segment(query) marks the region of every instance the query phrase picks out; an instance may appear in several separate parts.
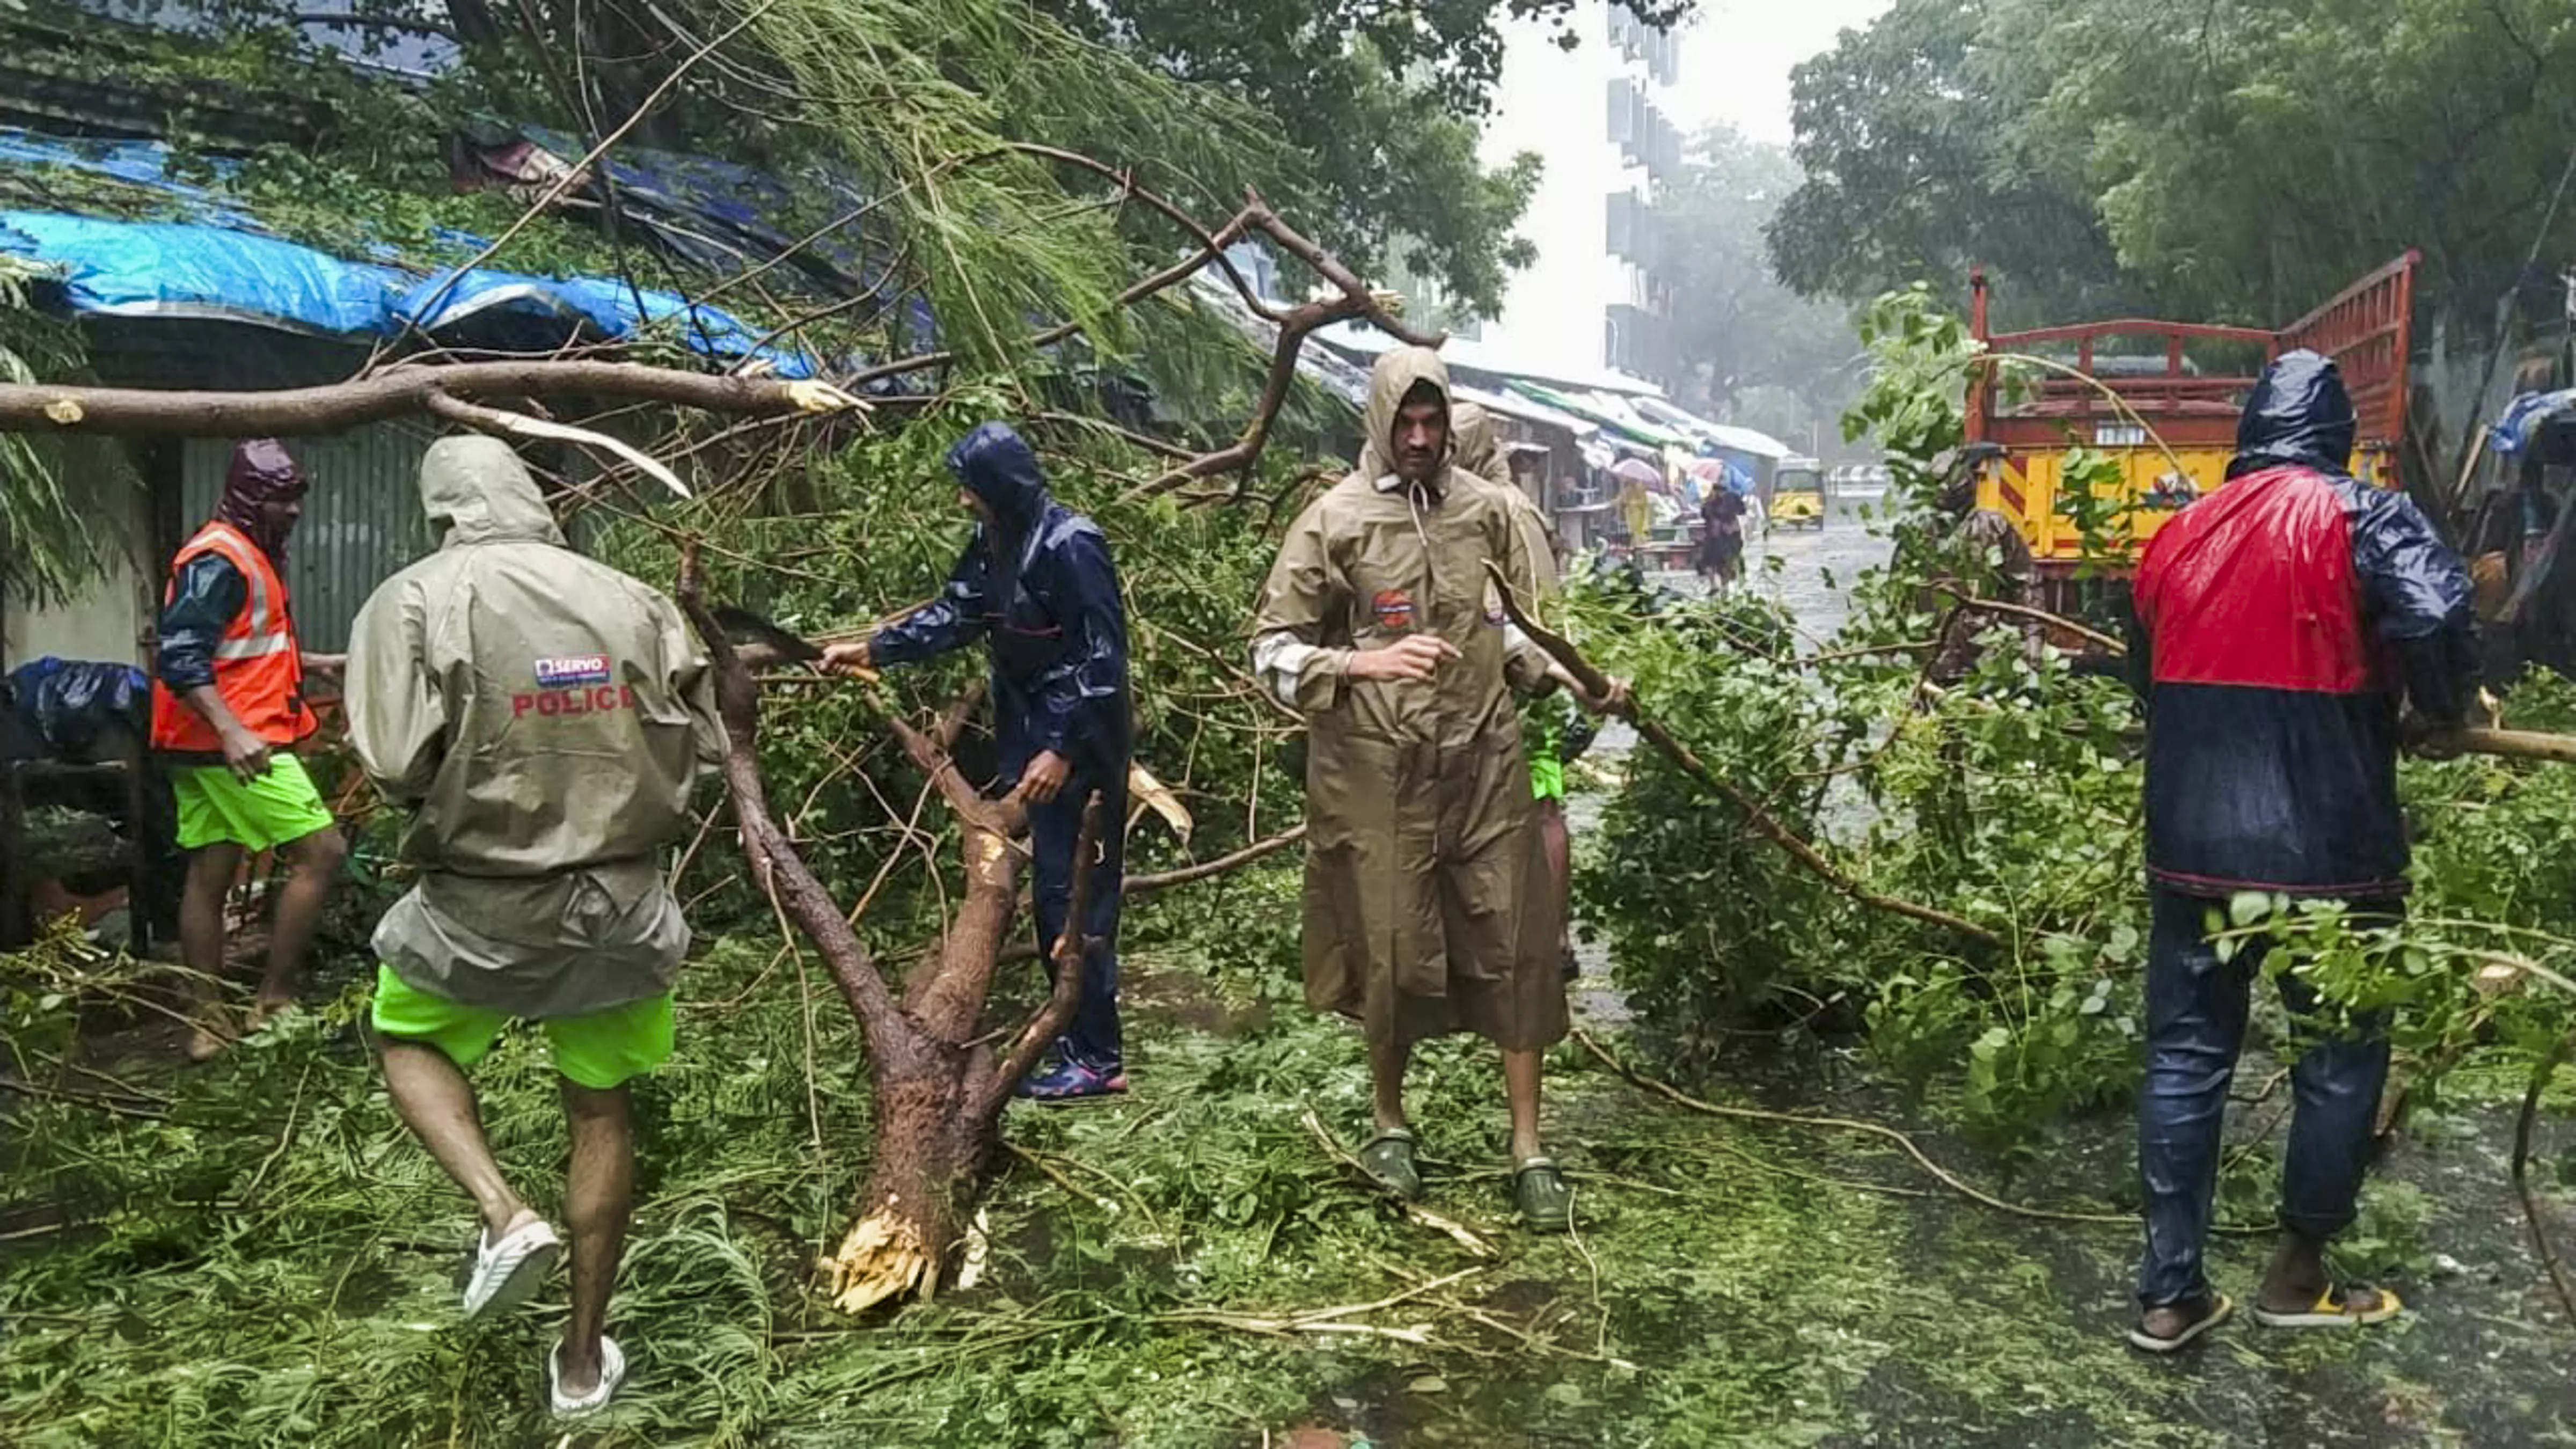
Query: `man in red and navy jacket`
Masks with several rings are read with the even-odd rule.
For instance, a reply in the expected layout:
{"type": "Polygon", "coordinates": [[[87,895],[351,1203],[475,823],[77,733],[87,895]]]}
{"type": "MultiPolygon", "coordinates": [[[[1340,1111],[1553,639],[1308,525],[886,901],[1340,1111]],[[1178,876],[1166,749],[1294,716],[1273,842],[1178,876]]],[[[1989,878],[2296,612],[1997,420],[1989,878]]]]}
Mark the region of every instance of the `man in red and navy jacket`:
{"type": "MultiPolygon", "coordinates": [[[[2224,961],[2208,938],[2211,914],[2240,891],[2348,900],[2383,918],[2402,908],[2410,855],[2395,781],[2403,700],[2425,726],[2457,725],[2476,695],[2470,582],[2461,562],[2408,497],[2361,483],[2348,473],[2356,413],[2333,362],[2301,350],[2275,360],[2248,399],[2226,485],[2171,519],[2146,548],[2135,579],[2130,668],[2149,709],[2144,809],[2154,914],[2147,982],[2148,1052],[2139,1142],[2147,1237],[2133,1342],[2155,1352],[2178,1348],[2226,1317],[2230,1306],[2203,1275],[2224,1108],[2264,951],[2251,942],[2224,961]]],[[[2267,1326],[2304,1327],[2379,1321],[2400,1310],[2393,1293],[2331,1283],[2321,1258],[2325,1240],[2351,1223],[2389,1060],[2382,1024],[2317,1021],[2314,993],[2288,974],[2279,982],[2293,1017],[2319,1034],[2292,1070],[2296,1103],[2283,1187],[2282,1237],[2254,1310],[2267,1326]]]]}

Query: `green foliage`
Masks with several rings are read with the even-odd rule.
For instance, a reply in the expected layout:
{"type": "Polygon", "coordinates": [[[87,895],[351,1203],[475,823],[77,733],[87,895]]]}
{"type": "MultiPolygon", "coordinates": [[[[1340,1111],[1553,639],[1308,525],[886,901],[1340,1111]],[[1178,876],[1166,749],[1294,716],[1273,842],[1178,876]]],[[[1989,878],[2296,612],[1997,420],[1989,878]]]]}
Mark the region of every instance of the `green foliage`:
{"type": "Polygon", "coordinates": [[[2043,168],[2090,195],[2122,267],[2188,315],[2275,325],[2306,312],[2362,273],[2413,247],[2425,251],[2429,291],[2477,314],[2517,282],[2536,239],[2546,260],[2576,247],[2576,211],[2563,206],[2542,235],[2543,210],[2568,161],[2568,118],[2576,113],[2576,23],[2556,0],[2505,0],[2469,6],[2442,0],[2237,0],[2152,18],[2116,1],[1998,0],[1989,35],[2035,78],[2031,109],[2012,123],[2022,136],[2044,138],[2043,168]]]}
{"type": "MultiPolygon", "coordinates": [[[[90,435],[54,435],[0,432],[0,583],[21,599],[56,601],[99,576],[123,542],[99,522],[120,515],[110,502],[116,494],[140,484],[121,445],[90,435]]],[[[15,257],[0,257],[0,380],[22,385],[43,381],[74,383],[88,378],[86,345],[75,329],[32,305],[31,290],[57,280],[51,271],[15,257]]]]}
{"type": "MultiPolygon", "coordinates": [[[[1847,955],[1846,905],[1743,827],[1742,816],[1657,752],[1639,749],[1625,757],[1626,777],[1602,817],[1599,852],[1578,873],[1581,916],[1605,926],[1616,946],[1617,978],[1632,1008],[1664,1038],[1672,1061],[1702,1068],[1715,1059],[1729,1033],[1796,1020],[1850,1015],[1868,964],[1847,955]]],[[[1573,602],[1588,651],[1635,687],[1718,775],[1755,787],[1777,820],[1800,834],[1814,834],[1827,781],[1812,772],[1825,733],[1848,736],[1860,725],[1793,662],[1762,646],[1785,638],[1787,620],[1747,591],[1643,622],[1622,614],[1615,599],[1577,594],[1573,602]]]]}
{"type": "Polygon", "coordinates": [[[2429,294],[2481,326],[2494,298],[2515,285],[2537,240],[2545,260],[2576,246],[2576,209],[2564,206],[2535,238],[2567,158],[2566,121],[2576,103],[2576,27],[2556,0],[2464,5],[2445,0],[2231,0],[2174,11],[2111,0],[1903,0],[1796,73],[1797,154],[1809,177],[1771,232],[1780,275],[1804,292],[1857,298],[1926,274],[1957,296],[1972,261],[1994,267],[2002,317],[2024,324],[2093,315],[2173,315],[2277,327],[2411,246],[2425,251],[2429,294]]]}
{"type": "MultiPolygon", "coordinates": [[[[1489,171],[1477,159],[1478,126],[1502,74],[1504,22],[1532,16],[1560,24],[1564,44],[1605,45],[1598,29],[1576,29],[1576,17],[1593,17],[1572,0],[1439,0],[1393,7],[1370,0],[1107,0],[1048,0],[1039,7],[1097,41],[1116,46],[1164,74],[1224,90],[1259,107],[1281,140],[1311,162],[1311,191],[1291,194],[1287,177],[1254,178],[1274,201],[1298,200],[1312,234],[1366,274],[1401,260],[1473,315],[1489,315],[1499,306],[1507,273],[1533,256],[1530,244],[1513,233],[1536,184],[1536,165],[1526,157],[1489,171]]],[[[1677,24],[1697,9],[1697,0],[1643,0],[1629,8],[1652,24],[1677,24]]]]}
{"type": "Polygon", "coordinates": [[[2149,301],[2120,270],[2088,190],[2030,162],[2022,122],[2049,78],[2021,52],[1986,40],[1994,0],[1897,0],[1869,26],[1843,31],[1834,49],[1799,66],[1793,75],[1794,154],[1806,177],[1769,228],[1770,256],[1780,278],[1803,294],[1860,300],[1929,277],[1952,301],[1964,301],[1970,265],[1983,264],[1996,273],[1999,316],[2030,324],[2099,312],[2113,315],[2149,301]]]}

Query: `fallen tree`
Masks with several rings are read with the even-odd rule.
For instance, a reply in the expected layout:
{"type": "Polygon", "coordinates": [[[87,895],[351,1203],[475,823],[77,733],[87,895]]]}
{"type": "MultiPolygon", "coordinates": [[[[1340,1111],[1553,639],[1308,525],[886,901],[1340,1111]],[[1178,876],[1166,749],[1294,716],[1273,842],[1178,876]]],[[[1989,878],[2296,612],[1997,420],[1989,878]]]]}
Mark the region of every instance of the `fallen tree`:
{"type": "Polygon", "coordinates": [[[997,1120],[1014,1087],[1070,1019],[1076,1003],[1085,947],[1078,925],[1092,883],[1087,865],[1104,824],[1096,795],[1085,809],[1068,931],[1052,950],[1057,979],[1046,1001],[1014,1030],[1000,1053],[979,1026],[1006,935],[1017,912],[1027,814],[1017,799],[984,800],[956,768],[949,753],[978,700],[973,693],[957,701],[928,734],[894,718],[888,728],[960,824],[966,891],[948,928],[896,995],[844,912],[795,850],[771,811],[758,760],[759,690],[705,600],[694,553],[685,560],[677,594],[715,659],[719,706],[730,736],[724,774],[747,857],[781,911],[815,946],[859,1026],[866,1046],[875,1112],[873,1162],[853,1222],[836,1253],[818,1266],[835,1305],[854,1312],[910,1292],[935,1293],[963,1202],[998,1142],[997,1120]]]}

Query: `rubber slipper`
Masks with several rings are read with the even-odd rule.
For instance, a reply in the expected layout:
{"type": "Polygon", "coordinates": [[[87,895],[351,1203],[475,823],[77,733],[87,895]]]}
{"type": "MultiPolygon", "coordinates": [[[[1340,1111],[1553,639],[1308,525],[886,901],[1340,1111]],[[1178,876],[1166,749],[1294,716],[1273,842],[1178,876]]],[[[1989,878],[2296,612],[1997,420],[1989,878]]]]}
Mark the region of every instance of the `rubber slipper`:
{"type": "Polygon", "coordinates": [[[2350,1289],[2330,1285],[2319,1296],[2314,1306],[2307,1310],[2287,1313],[2264,1309],[2259,1304],[2252,1310],[2255,1321],[2264,1327],[2278,1329],[2301,1329],[2355,1327],[2383,1323],[2403,1313],[2403,1303],[2394,1292],[2383,1288],[2369,1289],[2379,1298],[2379,1307],[2365,1311],[2355,1309],[2350,1302],[2350,1289]]]}
{"type": "Polygon", "coordinates": [[[600,1375],[597,1383],[588,1393],[569,1396],[561,1386],[560,1355],[563,1342],[559,1339],[550,1352],[548,1362],[548,1384],[552,1413],[559,1418],[582,1418],[604,1409],[622,1381],[626,1365],[621,1351],[613,1340],[604,1335],[600,1339],[600,1375]]]}
{"type": "Polygon", "coordinates": [[[550,1224],[537,1218],[493,1240],[486,1229],[478,1242],[476,1263],[464,1293],[464,1313],[470,1319],[515,1308],[530,1299],[542,1285],[561,1252],[561,1240],[550,1224]]]}
{"type": "Polygon", "coordinates": [[[1514,1196],[1525,1225],[1533,1231],[1560,1232],[1571,1229],[1573,1194],[1559,1167],[1551,1158],[1541,1155],[1521,1161],[1513,1172],[1514,1196]]]}
{"type": "Polygon", "coordinates": [[[1359,1150],[1358,1160],[1362,1169],[1377,1185],[1396,1198],[1409,1202],[1419,1199],[1423,1190],[1415,1155],[1415,1139],[1408,1130],[1398,1128],[1381,1131],[1359,1150]]]}
{"type": "Polygon", "coordinates": [[[2150,1334],[2142,1325],[2131,1328],[2127,1338],[2133,1346],[2150,1353],[2163,1354],[2172,1353],[2188,1345],[2222,1324],[2232,1315],[2234,1304],[2226,1295],[2219,1294],[2208,1297],[2208,1311],[2169,1338],[2150,1334]]]}

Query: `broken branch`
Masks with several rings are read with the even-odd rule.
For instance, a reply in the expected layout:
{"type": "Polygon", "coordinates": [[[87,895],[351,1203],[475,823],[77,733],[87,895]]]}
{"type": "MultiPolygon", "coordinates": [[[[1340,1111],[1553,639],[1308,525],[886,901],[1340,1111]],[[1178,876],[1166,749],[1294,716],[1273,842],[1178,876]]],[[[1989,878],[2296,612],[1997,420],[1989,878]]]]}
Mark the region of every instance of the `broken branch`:
{"type": "Polygon", "coordinates": [[[402,364],[337,384],[259,392],[235,392],[28,384],[0,384],[0,431],[81,431],[113,435],[246,437],[316,435],[433,411],[433,398],[461,401],[571,396],[688,407],[716,413],[775,416],[834,411],[856,404],[849,396],[816,384],[737,376],[718,376],[632,363],[532,360],[429,365],[402,364]]]}
{"type": "Polygon", "coordinates": [[[1047,999],[1020,1028],[1010,1047],[1000,1056],[976,1100],[979,1110],[996,1112],[1034,1066],[1048,1045],[1063,1033],[1077,1006],[1090,941],[1083,928],[1095,884],[1094,871],[1104,821],[1102,797],[1096,792],[1087,800],[1077,840],[1065,927],[1051,949],[1056,976],[1047,999]]]}
{"type": "MultiPolygon", "coordinates": [[[[1776,820],[1751,796],[1714,772],[1630,697],[1623,712],[1639,735],[1680,768],[1736,807],[1759,833],[1832,888],[1865,905],[1941,927],[1991,948],[2004,945],[2000,935],[1948,912],[1876,893],[1839,870],[1810,844],[1776,820]]],[[[1610,678],[1582,657],[1571,643],[1528,616],[1501,569],[1488,559],[1486,569],[1510,620],[1596,699],[1612,693],[1610,678]]]]}

